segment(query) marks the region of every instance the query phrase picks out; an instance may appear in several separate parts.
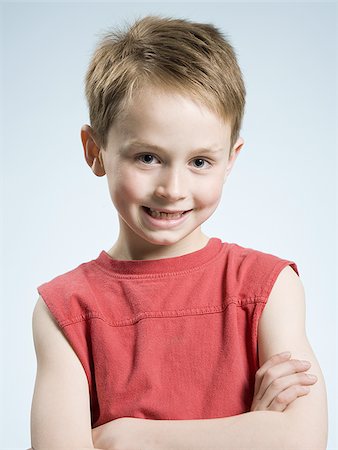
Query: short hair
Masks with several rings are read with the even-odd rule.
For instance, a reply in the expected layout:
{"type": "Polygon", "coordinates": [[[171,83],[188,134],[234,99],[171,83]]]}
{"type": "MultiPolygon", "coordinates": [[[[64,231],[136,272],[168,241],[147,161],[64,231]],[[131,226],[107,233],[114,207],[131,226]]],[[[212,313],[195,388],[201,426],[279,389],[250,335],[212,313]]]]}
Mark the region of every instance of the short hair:
{"type": "Polygon", "coordinates": [[[210,110],[229,123],[231,127],[230,150],[238,138],[244,112],[246,91],[234,49],[223,33],[212,24],[193,22],[189,20],[155,15],[149,15],[138,19],[131,25],[127,23],[127,29],[115,28],[104,32],[103,37],[95,49],[85,77],[85,92],[89,108],[90,123],[99,145],[106,148],[108,132],[115,119],[123,117],[123,113],[135,94],[143,88],[150,85],[162,90],[187,95],[210,110]]]}

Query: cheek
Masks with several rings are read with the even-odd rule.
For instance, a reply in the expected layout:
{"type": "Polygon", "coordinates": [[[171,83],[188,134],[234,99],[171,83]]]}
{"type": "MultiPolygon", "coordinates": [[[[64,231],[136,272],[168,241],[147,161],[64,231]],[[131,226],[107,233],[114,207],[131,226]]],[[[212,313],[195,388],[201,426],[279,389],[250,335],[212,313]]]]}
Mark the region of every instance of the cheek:
{"type": "Polygon", "coordinates": [[[133,200],[137,200],[142,198],[144,192],[145,186],[144,180],[135,172],[121,170],[117,173],[116,173],[109,184],[109,188],[111,197],[114,203],[119,203],[124,204],[124,199],[133,200]]]}
{"type": "Polygon", "coordinates": [[[208,204],[213,204],[216,202],[218,202],[222,194],[223,183],[223,179],[219,178],[220,177],[216,177],[211,179],[206,180],[206,182],[200,184],[199,193],[200,191],[199,198],[201,202],[201,203],[208,204]]]}

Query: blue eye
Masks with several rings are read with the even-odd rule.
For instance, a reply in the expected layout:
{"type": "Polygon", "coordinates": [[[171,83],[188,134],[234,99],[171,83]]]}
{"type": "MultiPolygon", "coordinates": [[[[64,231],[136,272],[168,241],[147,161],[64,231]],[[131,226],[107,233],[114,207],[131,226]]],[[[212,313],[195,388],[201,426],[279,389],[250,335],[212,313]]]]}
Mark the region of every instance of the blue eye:
{"type": "Polygon", "coordinates": [[[136,158],[142,162],[148,165],[151,165],[148,163],[151,163],[153,159],[154,157],[155,159],[154,155],[148,154],[141,154],[143,155],[138,155],[136,158]],[[140,158],[144,158],[143,160],[140,158]]]}
{"type": "Polygon", "coordinates": [[[196,161],[197,161],[202,163],[202,166],[201,164],[195,165],[195,167],[200,168],[204,168],[203,164],[203,162],[209,164],[210,167],[210,163],[204,159],[200,158],[196,158],[196,159],[193,160],[196,161]]]}

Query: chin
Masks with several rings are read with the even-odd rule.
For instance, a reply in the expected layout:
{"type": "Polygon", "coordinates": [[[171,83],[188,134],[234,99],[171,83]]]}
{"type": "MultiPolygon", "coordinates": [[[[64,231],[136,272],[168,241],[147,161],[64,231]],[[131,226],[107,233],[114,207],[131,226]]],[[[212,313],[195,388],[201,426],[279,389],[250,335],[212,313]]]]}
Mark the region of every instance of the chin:
{"type": "Polygon", "coordinates": [[[180,237],[174,238],[176,237],[168,238],[158,238],[144,237],[143,239],[152,244],[156,245],[167,246],[172,245],[178,242],[183,239],[184,239],[184,237],[178,238],[180,237]]]}

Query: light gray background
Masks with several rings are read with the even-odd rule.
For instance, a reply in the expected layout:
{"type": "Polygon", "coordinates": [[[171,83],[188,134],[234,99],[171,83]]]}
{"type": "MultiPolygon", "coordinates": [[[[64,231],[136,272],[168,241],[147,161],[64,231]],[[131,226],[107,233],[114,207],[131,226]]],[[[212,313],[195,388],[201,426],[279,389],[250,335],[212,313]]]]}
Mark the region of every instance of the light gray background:
{"type": "Polygon", "coordinates": [[[35,378],[36,363],[31,326],[32,312],[38,296],[36,286],[97,256],[102,249],[109,250],[117,236],[117,217],[109,196],[106,177],[96,178],[85,163],[80,137],[80,126],[89,122],[84,93],[84,75],[100,32],[135,16],[156,13],[213,23],[228,35],[236,50],[247,86],[247,108],[242,130],[245,145],[225,186],[222,200],[216,212],[202,228],[206,234],[293,260],[297,263],[306,292],[308,336],[323,371],[328,391],[330,421],[329,450],[337,448],[336,440],[337,324],[336,206],[337,94],[337,6],[333,3],[175,3],[7,3],[1,4],[1,84],[2,218],[1,227],[2,245],[1,348],[2,426],[1,449],[30,447],[30,410],[35,378]]]}

